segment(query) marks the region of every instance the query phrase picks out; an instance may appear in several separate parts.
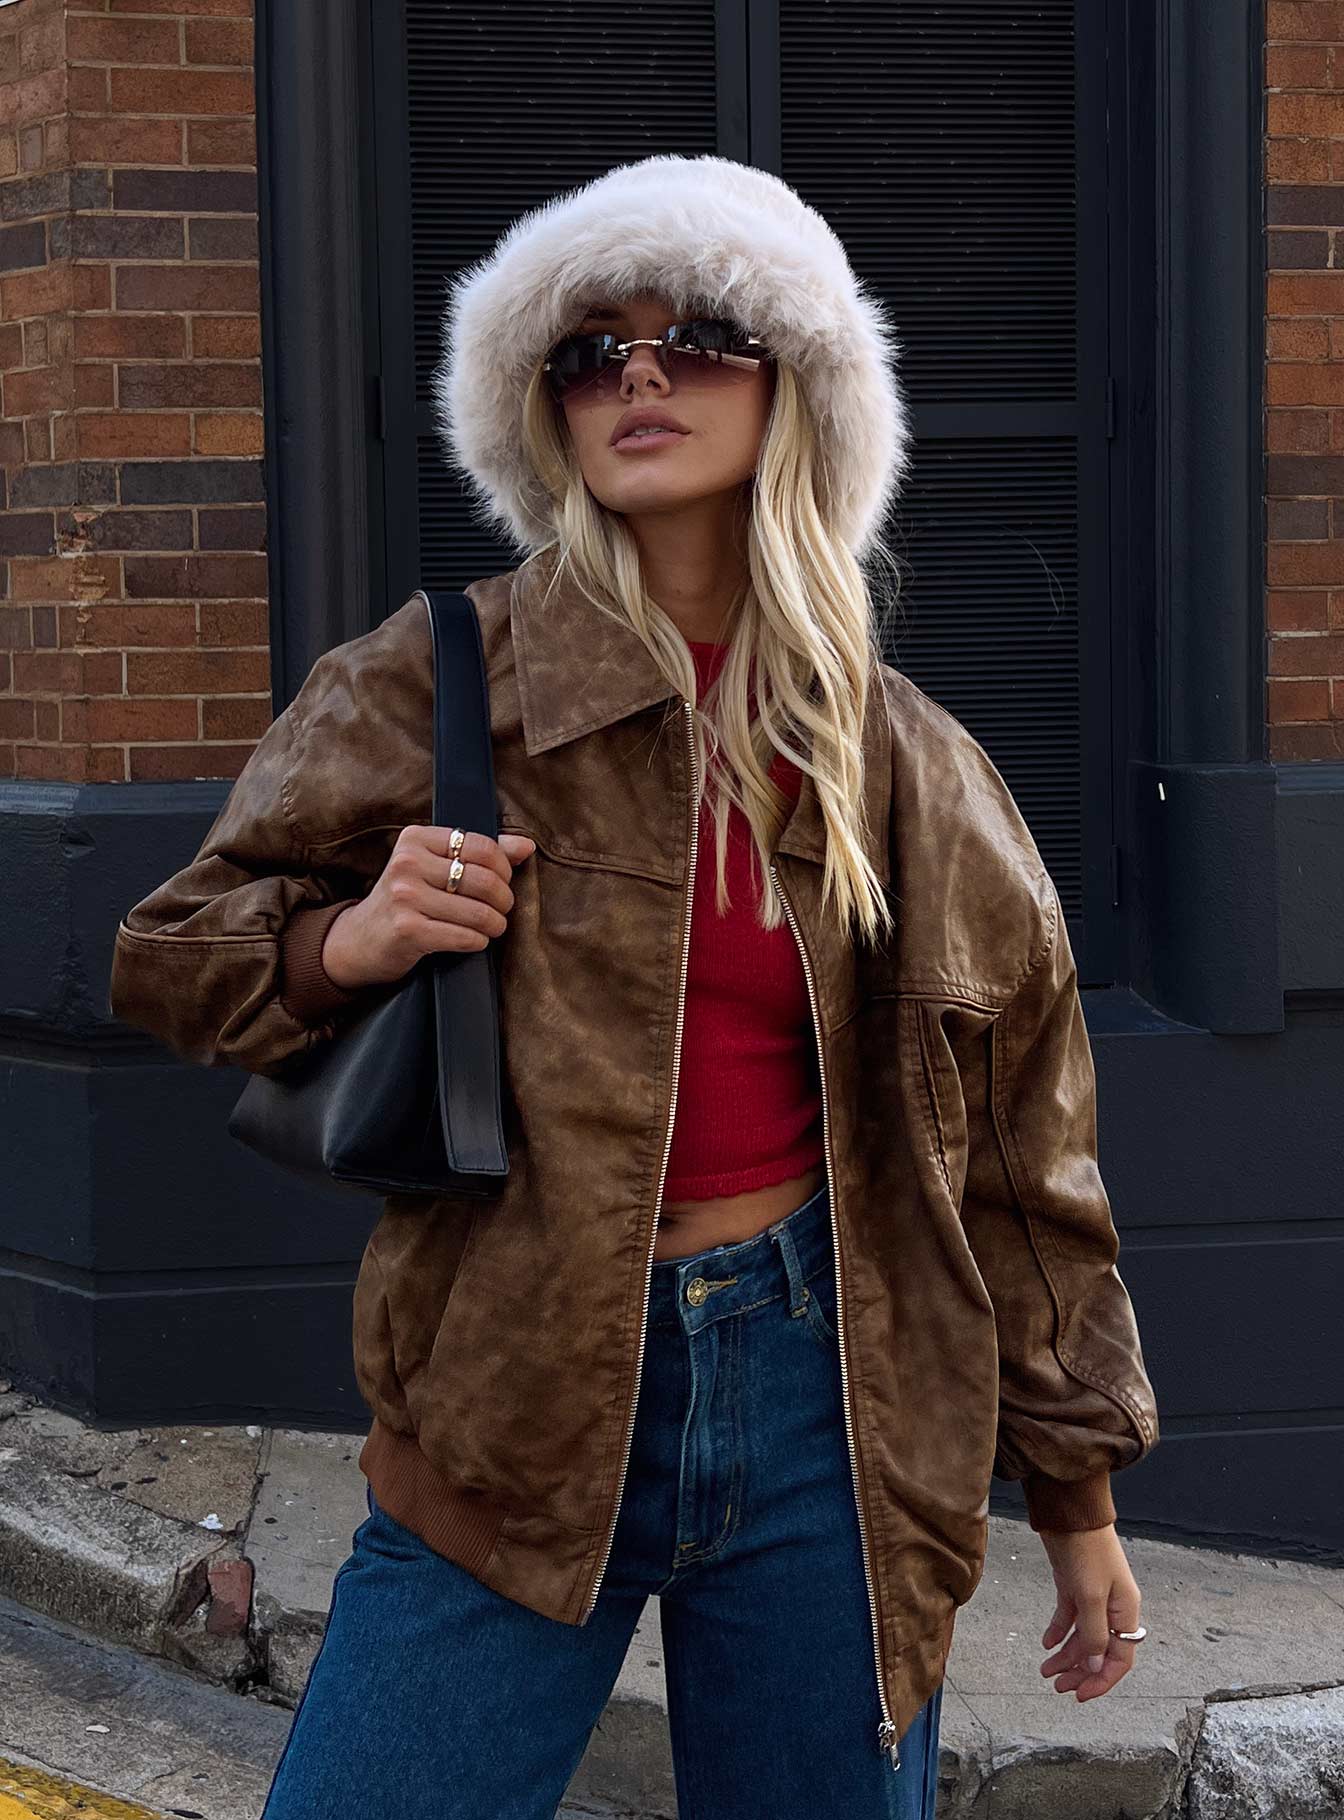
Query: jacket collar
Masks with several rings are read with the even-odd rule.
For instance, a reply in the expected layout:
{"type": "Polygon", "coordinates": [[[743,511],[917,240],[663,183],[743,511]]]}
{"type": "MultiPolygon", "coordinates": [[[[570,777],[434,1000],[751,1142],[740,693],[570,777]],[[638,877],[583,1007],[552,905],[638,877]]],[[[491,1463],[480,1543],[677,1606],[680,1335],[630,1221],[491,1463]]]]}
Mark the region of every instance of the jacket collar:
{"type": "MultiPolygon", "coordinates": [[[[595,607],[565,575],[546,593],[559,561],[555,546],[549,546],[516,569],[510,596],[510,620],[526,752],[531,757],[677,696],[633,629],[595,607]]],[[[866,837],[863,850],[884,888],[890,883],[891,730],[883,681],[875,668],[870,681],[864,731],[866,837]]],[[[825,820],[813,782],[805,773],[798,798],[778,840],[778,850],[825,865],[825,820]]]]}

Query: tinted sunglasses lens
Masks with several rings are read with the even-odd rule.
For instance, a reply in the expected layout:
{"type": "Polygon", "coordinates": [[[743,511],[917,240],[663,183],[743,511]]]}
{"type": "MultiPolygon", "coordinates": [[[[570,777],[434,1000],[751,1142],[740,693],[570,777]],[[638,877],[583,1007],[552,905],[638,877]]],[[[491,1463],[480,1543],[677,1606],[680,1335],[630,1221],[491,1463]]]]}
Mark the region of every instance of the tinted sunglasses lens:
{"type": "Polygon", "coordinates": [[[548,378],[555,396],[563,398],[597,381],[609,364],[608,357],[616,345],[616,337],[608,334],[572,335],[558,344],[548,356],[549,364],[548,378]]]}
{"type": "Polygon", "coordinates": [[[731,383],[751,378],[767,355],[766,350],[752,341],[749,333],[734,321],[715,318],[701,318],[676,327],[669,357],[671,370],[695,383],[710,384],[731,383]]]}
{"type": "Polygon", "coordinates": [[[706,365],[718,363],[741,349],[747,341],[747,333],[731,320],[715,318],[696,318],[676,325],[671,332],[671,347],[673,352],[692,358],[698,355],[706,365]]]}

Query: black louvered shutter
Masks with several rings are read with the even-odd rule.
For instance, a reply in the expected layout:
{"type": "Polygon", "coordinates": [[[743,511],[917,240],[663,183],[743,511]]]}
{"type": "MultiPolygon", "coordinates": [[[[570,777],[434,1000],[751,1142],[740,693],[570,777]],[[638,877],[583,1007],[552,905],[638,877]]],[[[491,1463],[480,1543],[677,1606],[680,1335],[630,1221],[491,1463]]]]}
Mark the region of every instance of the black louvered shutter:
{"type": "MultiPolygon", "coordinates": [[[[437,359],[444,278],[484,252],[518,212],[622,162],[656,151],[722,151],[780,171],[838,230],[862,278],[889,304],[905,345],[902,364],[918,437],[915,466],[889,530],[903,571],[901,609],[886,638],[889,658],[969,726],[1006,776],[1058,885],[1085,982],[1111,979],[1111,682],[1107,539],[1105,36],[1090,0],[726,0],[639,0],[615,10],[593,3],[405,0],[405,137],[408,147],[410,308],[403,316],[414,351],[415,464],[405,472],[418,504],[419,577],[449,587],[515,560],[475,527],[431,430],[427,381],[437,359]]],[[[383,345],[384,372],[405,354],[383,345]]]]}
{"type": "Polygon", "coordinates": [[[1109,895],[1109,606],[1104,546],[1079,534],[1105,484],[1104,205],[1086,217],[1080,205],[1104,155],[1104,34],[1080,43],[1075,0],[781,0],[779,29],[781,173],[836,227],[859,274],[890,308],[905,347],[901,363],[918,433],[916,461],[891,529],[902,570],[901,610],[886,635],[889,658],[971,729],[1006,776],[1057,884],[1077,948],[1102,950],[1109,895]]]}
{"type": "Polygon", "coordinates": [[[661,151],[692,155],[715,150],[717,109],[715,0],[634,0],[615,9],[596,0],[466,0],[407,0],[407,65],[421,561],[430,585],[454,586],[518,560],[492,543],[472,524],[456,482],[444,466],[430,422],[427,380],[438,361],[444,278],[489,251],[504,226],[520,213],[617,165],[661,151]]]}

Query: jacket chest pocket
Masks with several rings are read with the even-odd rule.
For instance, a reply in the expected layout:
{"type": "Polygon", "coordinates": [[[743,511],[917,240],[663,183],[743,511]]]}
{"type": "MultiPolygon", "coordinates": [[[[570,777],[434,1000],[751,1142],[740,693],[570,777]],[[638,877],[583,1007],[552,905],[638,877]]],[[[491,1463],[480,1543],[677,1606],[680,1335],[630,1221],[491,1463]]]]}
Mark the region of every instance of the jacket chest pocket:
{"type": "Polygon", "coordinates": [[[683,873],[690,836],[687,816],[679,796],[680,785],[664,743],[631,723],[603,730],[530,757],[507,751],[497,756],[496,781],[499,831],[526,834],[553,861],[674,885],[683,873]]]}
{"type": "Polygon", "coordinates": [[[571,825],[560,831],[539,814],[510,808],[501,808],[498,820],[499,833],[522,834],[536,843],[539,854],[547,860],[563,865],[666,884],[676,884],[678,873],[673,855],[652,848],[640,851],[636,842],[611,840],[609,844],[601,845],[601,831],[571,825]]]}

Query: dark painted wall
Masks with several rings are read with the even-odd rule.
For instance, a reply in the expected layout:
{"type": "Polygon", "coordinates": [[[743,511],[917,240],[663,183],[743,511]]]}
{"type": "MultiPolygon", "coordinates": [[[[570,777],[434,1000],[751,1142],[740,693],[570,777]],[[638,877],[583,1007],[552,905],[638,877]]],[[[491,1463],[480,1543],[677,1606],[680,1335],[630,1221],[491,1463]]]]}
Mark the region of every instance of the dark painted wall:
{"type": "Polygon", "coordinates": [[[57,1403],[118,1421],[143,1416],[273,1412],[300,1420],[354,1419],[359,1406],[348,1359],[351,1266],[378,1214],[374,1198],[350,1193],[317,1196],[284,1180],[226,1134],[225,1118],[247,1079],[239,1070],[182,1067],[158,1045],[112,1020],[106,1002],[113,936],[121,914],[194,855],[228,786],[222,782],[85,786],[0,784],[0,862],[8,883],[0,917],[0,1125],[6,1161],[0,1210],[0,1366],[57,1403]]]}

